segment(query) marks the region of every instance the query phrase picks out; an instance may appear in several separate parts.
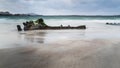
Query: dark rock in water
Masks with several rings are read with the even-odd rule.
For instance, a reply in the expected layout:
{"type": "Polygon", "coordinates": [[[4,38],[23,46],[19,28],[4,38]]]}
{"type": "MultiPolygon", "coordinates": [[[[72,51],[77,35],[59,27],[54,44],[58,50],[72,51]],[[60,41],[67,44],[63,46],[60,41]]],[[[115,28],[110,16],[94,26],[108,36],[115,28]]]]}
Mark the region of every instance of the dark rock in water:
{"type": "Polygon", "coordinates": [[[120,25],[120,23],[105,23],[108,25],[120,25]]]}
{"type": "Polygon", "coordinates": [[[22,29],[20,25],[17,25],[17,27],[18,31],[22,31],[22,29]]]}

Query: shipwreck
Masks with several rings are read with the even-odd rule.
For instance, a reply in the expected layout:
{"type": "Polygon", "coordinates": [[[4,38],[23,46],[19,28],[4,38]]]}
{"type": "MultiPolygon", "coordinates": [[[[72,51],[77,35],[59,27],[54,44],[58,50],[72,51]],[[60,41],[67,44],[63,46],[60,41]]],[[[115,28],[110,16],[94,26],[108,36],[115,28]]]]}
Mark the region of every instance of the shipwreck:
{"type": "Polygon", "coordinates": [[[17,25],[17,30],[20,31],[25,30],[23,31],[34,30],[50,30],[48,29],[54,30],[67,29],[86,29],[86,26],[84,25],[76,26],[76,27],[68,25],[69,26],[62,26],[64,25],[56,26],[50,26],[43,22],[45,21],[41,18],[35,21],[28,21],[30,22],[26,21],[28,22],[23,22],[24,28],[22,29],[20,25],[17,25]]]}

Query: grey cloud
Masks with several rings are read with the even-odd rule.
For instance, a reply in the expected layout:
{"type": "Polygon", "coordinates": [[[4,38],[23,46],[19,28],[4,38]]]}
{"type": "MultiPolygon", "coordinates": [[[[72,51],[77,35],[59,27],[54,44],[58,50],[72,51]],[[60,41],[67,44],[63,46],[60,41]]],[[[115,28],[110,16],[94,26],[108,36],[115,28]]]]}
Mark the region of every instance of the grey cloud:
{"type": "Polygon", "coordinates": [[[119,0],[0,0],[0,10],[6,10],[16,13],[32,13],[45,14],[49,15],[47,14],[106,14],[104,13],[108,14],[107,13],[111,14],[109,13],[114,14],[119,14],[120,8],[119,4],[120,2],[119,0]]]}

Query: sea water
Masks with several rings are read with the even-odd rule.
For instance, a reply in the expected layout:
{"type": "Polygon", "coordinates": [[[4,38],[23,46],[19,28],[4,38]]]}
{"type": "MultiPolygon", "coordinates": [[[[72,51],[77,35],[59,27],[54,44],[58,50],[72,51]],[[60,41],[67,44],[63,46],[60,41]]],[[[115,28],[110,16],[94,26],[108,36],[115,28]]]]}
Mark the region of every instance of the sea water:
{"type": "Polygon", "coordinates": [[[72,40],[76,39],[80,40],[85,39],[119,39],[120,37],[120,26],[118,25],[106,25],[106,22],[116,23],[120,23],[120,17],[118,16],[115,17],[111,16],[0,16],[0,48],[6,48],[15,47],[28,46],[34,44],[34,45],[41,44],[53,43],[62,40],[72,40]],[[46,24],[50,25],[51,26],[60,26],[62,24],[63,26],[67,26],[69,25],[73,26],[86,25],[87,27],[87,29],[85,30],[78,29],[70,30],[71,29],[65,30],[42,30],[36,31],[38,30],[32,31],[26,31],[18,32],[16,26],[17,24],[21,25],[23,29],[23,27],[22,23],[26,21],[34,20],[32,21],[34,21],[38,19],[39,18],[43,18],[46,24]]]}

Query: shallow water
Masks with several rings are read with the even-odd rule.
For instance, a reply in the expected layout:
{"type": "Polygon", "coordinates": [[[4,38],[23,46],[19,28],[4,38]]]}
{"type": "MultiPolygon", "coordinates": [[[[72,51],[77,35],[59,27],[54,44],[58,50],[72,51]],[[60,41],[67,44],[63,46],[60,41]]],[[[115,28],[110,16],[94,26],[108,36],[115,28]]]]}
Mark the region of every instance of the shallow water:
{"type": "Polygon", "coordinates": [[[44,30],[36,31],[31,31],[23,32],[25,31],[19,32],[17,31],[16,26],[18,24],[22,25],[22,21],[23,22],[27,20],[34,20],[37,18],[25,18],[25,19],[21,17],[23,19],[8,17],[10,18],[2,17],[4,18],[0,18],[0,48],[4,48],[17,47],[26,46],[24,45],[28,46],[34,44],[34,45],[39,44],[44,44],[57,42],[61,40],[71,40],[82,39],[80,40],[85,39],[119,39],[120,37],[120,26],[116,26],[108,25],[104,24],[107,22],[120,22],[119,18],[109,18],[103,19],[105,18],[94,18],[96,17],[92,18],[91,17],[89,18],[83,18],[83,19],[76,17],[61,17],[59,18],[60,17],[55,18],[57,17],[43,17],[45,18],[45,22],[49,25],[53,26],[57,26],[63,24],[64,26],[71,25],[71,26],[86,25],[87,27],[87,29],[85,30],[46,30],[42,31],[44,30]]]}

